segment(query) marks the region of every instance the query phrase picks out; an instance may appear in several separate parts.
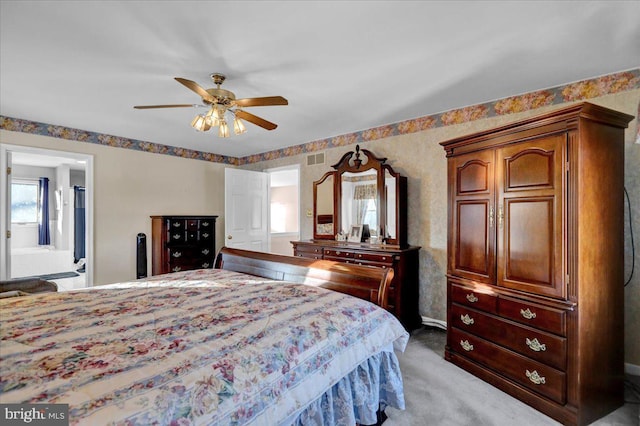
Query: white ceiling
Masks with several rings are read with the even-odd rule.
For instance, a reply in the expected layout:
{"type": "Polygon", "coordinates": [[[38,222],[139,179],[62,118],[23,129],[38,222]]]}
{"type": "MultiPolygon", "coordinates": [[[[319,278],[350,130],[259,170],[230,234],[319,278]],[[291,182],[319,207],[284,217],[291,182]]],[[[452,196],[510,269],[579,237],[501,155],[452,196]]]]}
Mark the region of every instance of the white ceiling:
{"type": "Polygon", "coordinates": [[[13,117],[236,157],[240,157],[356,131],[639,67],[640,63],[640,1],[320,1],[248,1],[226,2],[200,1],[0,1],[0,115],[13,117]],[[213,71],[228,75],[223,87],[241,98],[280,95],[290,100],[288,106],[254,107],[247,110],[280,126],[271,132],[247,123],[248,133],[221,140],[214,132],[198,133],[189,126],[193,117],[204,109],[133,110],[133,105],[200,103],[199,97],[172,78],[181,77],[192,80],[206,88],[215,87],[208,77],[213,71]]]}

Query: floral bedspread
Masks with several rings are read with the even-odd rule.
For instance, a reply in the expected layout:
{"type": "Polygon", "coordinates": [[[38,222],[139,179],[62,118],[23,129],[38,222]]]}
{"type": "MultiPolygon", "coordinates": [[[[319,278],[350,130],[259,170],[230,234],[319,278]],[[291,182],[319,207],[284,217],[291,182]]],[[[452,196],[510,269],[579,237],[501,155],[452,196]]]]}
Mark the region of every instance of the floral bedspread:
{"type": "Polygon", "coordinates": [[[358,371],[369,362],[377,376],[382,354],[385,366],[375,385],[381,390],[373,392],[381,404],[403,407],[402,381],[393,349],[403,351],[409,335],[391,314],[368,302],[321,288],[269,280],[222,270],[207,269],[170,274],[149,279],[82,290],[0,300],[0,403],[68,403],[71,424],[181,425],[202,424],[256,424],[273,425],[300,422],[301,416],[313,416],[332,389],[338,394],[351,385],[353,401],[364,398],[355,388],[368,387],[347,377],[364,377],[358,371]]]}

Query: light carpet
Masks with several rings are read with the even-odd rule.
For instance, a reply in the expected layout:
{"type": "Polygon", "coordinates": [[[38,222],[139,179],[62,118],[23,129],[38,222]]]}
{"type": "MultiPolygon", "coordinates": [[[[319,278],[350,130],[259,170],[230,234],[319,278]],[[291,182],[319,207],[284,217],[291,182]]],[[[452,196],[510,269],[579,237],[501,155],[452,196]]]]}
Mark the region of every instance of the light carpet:
{"type": "MultiPolygon", "coordinates": [[[[424,327],[412,333],[405,353],[397,353],[403,375],[406,407],[403,411],[387,407],[388,419],[383,426],[434,426],[447,425],[473,426],[552,425],[560,425],[556,421],[450,363],[443,358],[446,333],[442,330],[424,327]]],[[[639,405],[631,402],[592,424],[598,426],[619,425],[640,426],[639,405]]],[[[628,398],[637,401],[637,396],[628,392],[628,398]]]]}

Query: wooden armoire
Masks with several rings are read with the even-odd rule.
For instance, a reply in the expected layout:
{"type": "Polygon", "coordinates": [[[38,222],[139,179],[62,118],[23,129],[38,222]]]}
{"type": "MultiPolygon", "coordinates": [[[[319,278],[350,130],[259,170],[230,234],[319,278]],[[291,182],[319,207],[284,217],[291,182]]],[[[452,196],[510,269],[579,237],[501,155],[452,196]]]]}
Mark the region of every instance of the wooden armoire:
{"type": "Polygon", "coordinates": [[[446,359],[564,424],[587,424],[623,405],[624,382],[624,254],[623,233],[624,129],[633,117],[588,103],[581,103],[495,129],[443,142],[448,160],[448,203],[447,334],[446,359]]]}

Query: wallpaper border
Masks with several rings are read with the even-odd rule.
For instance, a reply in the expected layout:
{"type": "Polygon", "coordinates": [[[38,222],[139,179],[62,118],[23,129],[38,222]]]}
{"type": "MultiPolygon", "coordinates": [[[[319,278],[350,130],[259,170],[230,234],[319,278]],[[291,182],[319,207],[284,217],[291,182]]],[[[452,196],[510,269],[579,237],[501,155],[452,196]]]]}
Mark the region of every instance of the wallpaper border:
{"type": "MultiPolygon", "coordinates": [[[[637,68],[560,86],[448,111],[432,115],[420,117],[351,133],[345,134],[271,151],[239,158],[132,139],[10,117],[0,115],[0,129],[53,137],[108,146],[239,166],[359,143],[395,136],[413,133],[435,128],[465,123],[496,116],[500,116],[537,109],[546,106],[589,99],[636,89],[640,87],[640,68],[637,68]]],[[[640,139],[640,125],[638,132],[640,139]]]]}

